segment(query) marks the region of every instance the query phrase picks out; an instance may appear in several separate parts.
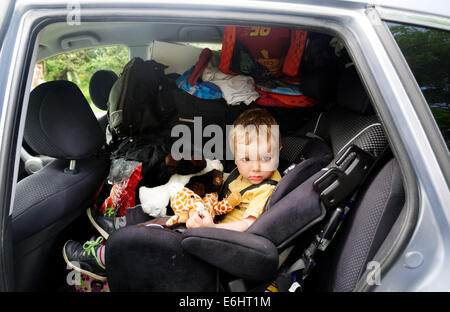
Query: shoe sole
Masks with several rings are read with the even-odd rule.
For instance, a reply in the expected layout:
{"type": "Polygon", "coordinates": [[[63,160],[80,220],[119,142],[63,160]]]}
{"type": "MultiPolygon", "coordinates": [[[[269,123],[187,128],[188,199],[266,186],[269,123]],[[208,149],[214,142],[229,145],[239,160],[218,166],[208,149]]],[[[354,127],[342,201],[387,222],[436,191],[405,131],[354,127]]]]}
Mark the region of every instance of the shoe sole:
{"type": "Polygon", "coordinates": [[[68,266],[74,270],[83,274],[85,274],[97,280],[104,281],[108,280],[107,279],[107,277],[101,276],[96,274],[82,269],[76,266],[69,261],[65,251],[66,243],[63,248],[63,257],[68,266]]]}
{"type": "Polygon", "coordinates": [[[87,215],[89,219],[89,220],[96,230],[107,240],[109,236],[110,235],[97,224],[92,216],[91,212],[91,208],[88,208],[87,211],[87,215]]]}

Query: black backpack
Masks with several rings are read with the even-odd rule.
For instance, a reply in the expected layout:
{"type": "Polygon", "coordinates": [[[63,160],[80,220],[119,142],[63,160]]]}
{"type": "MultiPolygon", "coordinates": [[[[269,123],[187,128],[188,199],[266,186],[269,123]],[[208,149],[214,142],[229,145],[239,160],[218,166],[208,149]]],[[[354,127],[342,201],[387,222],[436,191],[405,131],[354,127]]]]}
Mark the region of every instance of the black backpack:
{"type": "Polygon", "coordinates": [[[160,121],[158,117],[155,113],[155,108],[160,84],[164,77],[164,70],[167,66],[151,60],[145,61],[139,57],[135,57],[128,62],[124,67],[123,71],[118,79],[111,88],[108,101],[108,111],[109,129],[112,136],[112,140],[109,144],[118,143],[126,138],[131,140],[135,137],[160,126],[160,121]]]}

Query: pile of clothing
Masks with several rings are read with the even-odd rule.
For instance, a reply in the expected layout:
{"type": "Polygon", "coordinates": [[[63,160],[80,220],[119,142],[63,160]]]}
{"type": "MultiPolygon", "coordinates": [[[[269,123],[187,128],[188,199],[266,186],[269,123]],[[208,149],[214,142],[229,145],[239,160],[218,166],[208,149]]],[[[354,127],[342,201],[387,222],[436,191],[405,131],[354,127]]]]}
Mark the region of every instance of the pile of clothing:
{"type": "Polygon", "coordinates": [[[201,99],[224,99],[228,105],[239,105],[244,102],[247,106],[253,103],[265,106],[290,107],[311,107],[316,105],[316,100],[303,94],[300,79],[298,75],[303,52],[306,45],[307,32],[282,28],[260,27],[248,27],[226,26],[225,29],[222,50],[221,54],[213,52],[207,48],[203,49],[196,64],[177,79],[177,87],[201,99]]]}

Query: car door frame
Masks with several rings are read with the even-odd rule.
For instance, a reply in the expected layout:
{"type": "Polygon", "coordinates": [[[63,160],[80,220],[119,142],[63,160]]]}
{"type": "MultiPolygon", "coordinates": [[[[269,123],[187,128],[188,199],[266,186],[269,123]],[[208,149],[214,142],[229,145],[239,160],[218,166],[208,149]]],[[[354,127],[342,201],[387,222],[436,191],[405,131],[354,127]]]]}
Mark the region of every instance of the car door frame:
{"type": "MultiPolygon", "coordinates": [[[[403,141],[400,125],[393,122],[393,108],[401,106],[403,110],[412,111],[412,104],[391,60],[384,50],[383,45],[376,27],[380,22],[379,16],[371,14],[373,8],[360,3],[325,1],[320,4],[302,3],[284,3],[282,7],[278,3],[268,2],[263,7],[259,7],[252,1],[229,2],[224,4],[214,3],[206,5],[193,1],[186,1],[185,5],[153,2],[149,4],[138,2],[134,3],[115,1],[93,5],[83,8],[84,1],[79,1],[83,9],[82,21],[92,21],[105,16],[113,16],[119,19],[152,17],[156,20],[172,20],[201,23],[229,23],[240,24],[265,23],[277,25],[302,25],[311,30],[319,29],[328,31],[332,34],[338,34],[344,41],[355,62],[365,86],[386,129],[393,151],[399,162],[403,174],[407,196],[406,209],[409,213],[405,222],[402,239],[396,246],[399,250],[403,250],[414,228],[419,209],[418,178],[415,171],[413,155],[403,141]],[[400,92],[393,92],[390,83],[399,88],[400,92]]],[[[52,5],[45,1],[37,1],[32,4],[25,1],[14,13],[11,28],[4,38],[12,44],[7,54],[0,55],[0,67],[5,68],[7,84],[0,86],[0,94],[4,94],[2,101],[7,109],[4,117],[5,123],[0,130],[2,137],[2,154],[0,160],[0,178],[7,183],[0,183],[3,187],[1,207],[2,237],[10,237],[10,226],[15,184],[23,129],[28,98],[27,92],[31,84],[31,65],[37,46],[37,32],[49,22],[64,21],[67,15],[67,2],[55,1],[52,5]],[[13,166],[9,160],[16,159],[13,166]]],[[[3,258],[12,252],[13,247],[3,244],[0,251],[4,264],[9,262],[3,258]]],[[[11,265],[2,265],[0,274],[12,274],[11,265]]],[[[420,120],[413,114],[412,121],[416,126],[421,127],[420,120]]],[[[4,289],[12,289],[7,282],[3,284],[4,289]]]]}
{"type": "MultiPolygon", "coordinates": [[[[380,6],[369,10],[370,20],[397,73],[409,100],[414,109],[414,113],[404,114],[401,107],[393,108],[392,113],[385,115],[400,116],[397,120],[392,119],[392,123],[405,124],[411,119],[417,119],[419,126],[404,142],[425,142],[418,147],[404,146],[409,153],[418,156],[411,159],[411,166],[418,181],[418,190],[413,190],[420,202],[417,210],[409,210],[403,211],[386,240],[374,257],[383,274],[383,281],[378,285],[367,283],[372,272],[368,270],[364,273],[356,287],[355,291],[396,291],[446,291],[450,290],[450,285],[443,283],[440,277],[450,275],[450,262],[444,259],[450,259],[450,214],[445,204],[450,201],[449,187],[450,183],[450,153],[427,102],[404,56],[387,25],[386,22],[392,22],[442,30],[450,31],[450,17],[380,6]],[[418,148],[422,150],[419,156],[413,150],[418,148]],[[424,280],[424,276],[431,277],[424,280]]],[[[411,200],[411,191],[406,189],[406,201],[411,200]]],[[[397,154],[396,158],[401,158],[402,154],[397,154]]],[[[403,170],[403,175],[411,173],[403,170]]]]}

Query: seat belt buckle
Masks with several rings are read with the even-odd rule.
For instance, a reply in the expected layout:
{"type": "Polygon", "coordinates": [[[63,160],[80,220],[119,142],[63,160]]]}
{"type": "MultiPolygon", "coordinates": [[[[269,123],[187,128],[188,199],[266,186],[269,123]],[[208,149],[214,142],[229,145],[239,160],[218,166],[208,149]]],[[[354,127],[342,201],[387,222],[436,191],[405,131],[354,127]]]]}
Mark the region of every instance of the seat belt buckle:
{"type": "Polygon", "coordinates": [[[355,191],[366,175],[374,162],[374,157],[361,149],[355,145],[350,145],[336,161],[336,167],[331,168],[328,170],[313,183],[314,190],[320,194],[320,197],[324,205],[328,208],[334,207],[340,204],[350,195],[355,191]]]}

